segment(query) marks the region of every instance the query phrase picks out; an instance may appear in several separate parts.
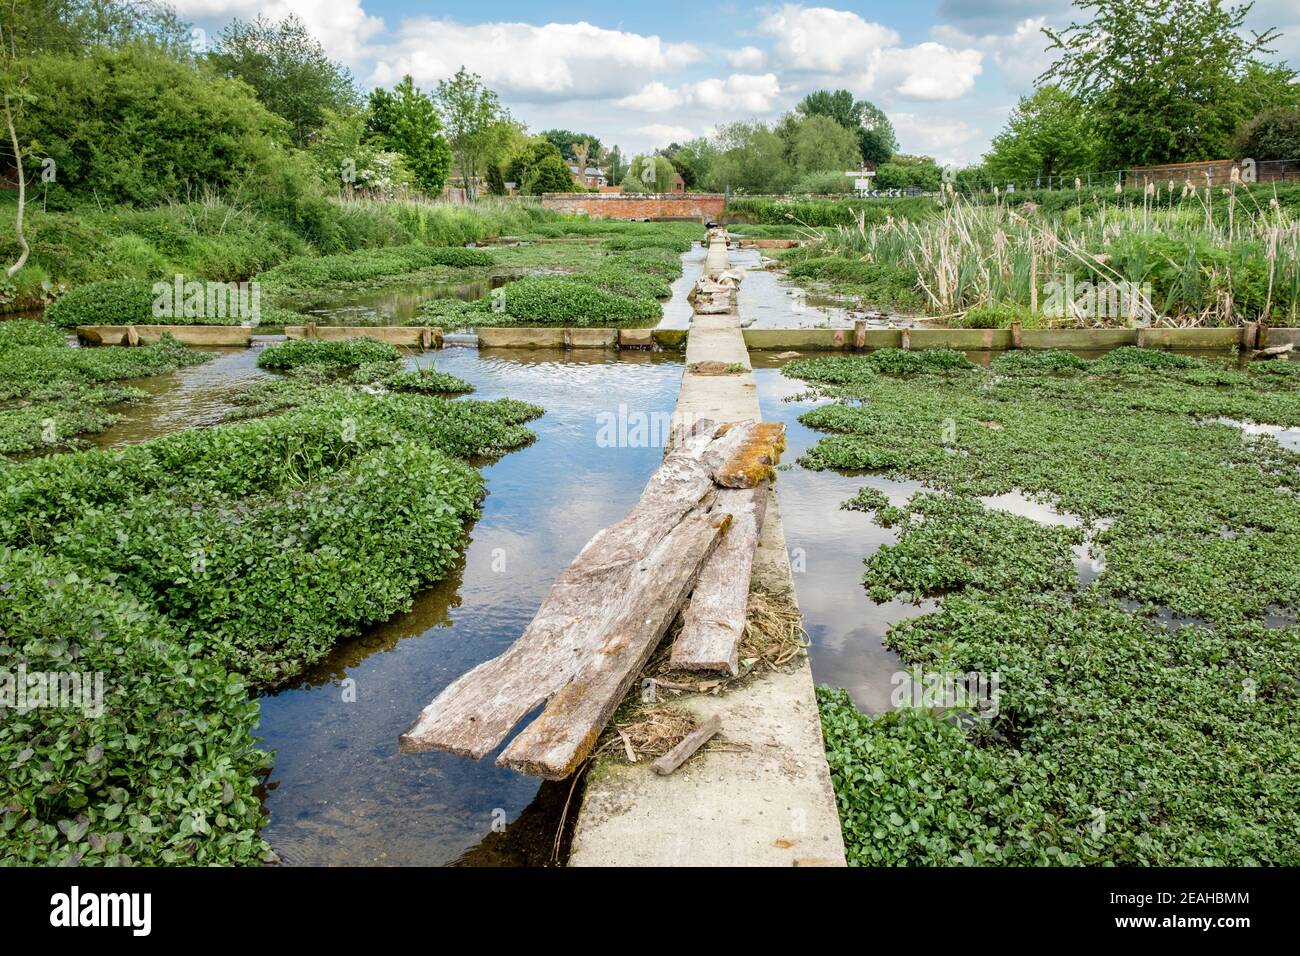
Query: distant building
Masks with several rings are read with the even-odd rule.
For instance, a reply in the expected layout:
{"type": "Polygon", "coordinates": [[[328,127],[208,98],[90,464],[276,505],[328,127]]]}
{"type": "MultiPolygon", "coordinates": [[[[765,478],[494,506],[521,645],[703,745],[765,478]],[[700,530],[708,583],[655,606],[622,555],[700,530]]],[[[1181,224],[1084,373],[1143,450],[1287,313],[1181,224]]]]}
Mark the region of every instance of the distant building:
{"type": "Polygon", "coordinates": [[[571,162],[567,164],[571,175],[575,181],[589,188],[597,188],[607,186],[608,180],[605,172],[602,168],[594,166],[587,166],[580,177],[578,164],[571,162]]]}
{"type": "Polygon", "coordinates": [[[676,193],[684,193],[686,188],[684,181],[680,174],[675,172],[672,185],[672,191],[676,193]]]}

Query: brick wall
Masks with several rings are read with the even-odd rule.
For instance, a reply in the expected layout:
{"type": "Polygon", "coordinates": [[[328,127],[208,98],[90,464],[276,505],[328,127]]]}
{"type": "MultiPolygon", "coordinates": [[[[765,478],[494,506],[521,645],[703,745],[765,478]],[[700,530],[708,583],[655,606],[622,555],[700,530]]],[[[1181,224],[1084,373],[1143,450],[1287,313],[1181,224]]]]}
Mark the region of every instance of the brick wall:
{"type": "Polygon", "coordinates": [[[568,214],[585,214],[594,219],[681,219],[701,221],[717,220],[722,214],[726,198],[721,194],[653,194],[557,193],[544,193],[541,204],[546,208],[568,214]]]}

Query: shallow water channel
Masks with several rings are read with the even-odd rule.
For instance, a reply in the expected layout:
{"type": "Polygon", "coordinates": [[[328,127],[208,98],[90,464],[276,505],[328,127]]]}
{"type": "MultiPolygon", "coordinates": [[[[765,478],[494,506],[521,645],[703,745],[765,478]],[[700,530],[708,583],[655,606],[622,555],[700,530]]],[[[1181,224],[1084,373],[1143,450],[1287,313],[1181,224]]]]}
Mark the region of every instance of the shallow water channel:
{"type": "Polygon", "coordinates": [[[262,736],[277,755],[266,798],[271,821],[263,834],[288,864],[446,864],[462,859],[478,863],[537,864],[548,862],[568,785],[540,787],[537,780],[481,762],[445,754],[398,754],[396,741],[420,710],[452,680],[503,650],[521,634],[554,580],[595,532],[626,514],[663,454],[657,447],[601,447],[602,416],[671,415],[680,382],[681,364],[648,354],[452,350],[436,353],[436,367],[476,384],[475,398],[517,397],[540,404],[548,413],[531,425],[538,441],[483,469],[489,492],[460,567],[451,577],[418,596],[411,611],[343,645],[296,687],[262,698],[262,736]]]}
{"type": "MultiPolygon", "coordinates": [[[[751,352],[763,419],[785,423],[787,446],[777,484],[781,515],[799,603],[811,642],[809,653],[815,682],[847,689],[859,709],[873,714],[892,710],[893,675],[906,669],[895,652],[884,646],[884,636],[892,624],[936,610],[939,601],[929,598],[916,603],[896,599],[879,605],[870,599],[864,586],[865,562],[882,547],[898,541],[897,529],[881,528],[868,513],[840,509],[840,505],[867,485],[881,490],[893,505],[901,506],[927,486],[916,480],[895,480],[869,473],[809,470],[797,464],[797,459],[826,435],[800,423],[797,416],[828,400],[804,397],[810,387],[801,381],[783,376],[774,353],[751,352]]],[[[980,499],[987,508],[1009,512],[1045,524],[1079,527],[1080,519],[1016,492],[980,499]]],[[[1074,561],[1081,588],[1100,575],[1103,566],[1085,543],[1074,547],[1074,561]]],[[[972,360],[988,361],[988,353],[971,353],[972,360]]]]}
{"type": "MultiPolygon", "coordinates": [[[[276,756],[264,793],[270,820],[263,832],[285,864],[453,864],[522,865],[550,863],[570,785],[548,784],[494,766],[490,757],[478,762],[446,754],[398,754],[397,737],[450,681],[505,649],[525,629],[554,580],[594,533],[625,515],[663,455],[656,442],[617,440],[661,433],[674,408],[683,368],[678,357],[661,353],[447,349],[410,358],[473,382],[475,400],[514,396],[545,407],[546,415],[530,424],[538,440],[482,468],[488,489],[482,516],[468,531],[468,546],[454,574],[418,595],[411,610],[337,647],[334,654],[289,688],[262,697],[261,737],[276,756]]],[[[97,438],[102,447],[121,445],[216,422],[231,408],[230,396],[266,373],[256,368],[257,348],[226,351],[205,365],[132,383],[151,392],[151,399],[127,410],[127,418],[97,438]]]]}

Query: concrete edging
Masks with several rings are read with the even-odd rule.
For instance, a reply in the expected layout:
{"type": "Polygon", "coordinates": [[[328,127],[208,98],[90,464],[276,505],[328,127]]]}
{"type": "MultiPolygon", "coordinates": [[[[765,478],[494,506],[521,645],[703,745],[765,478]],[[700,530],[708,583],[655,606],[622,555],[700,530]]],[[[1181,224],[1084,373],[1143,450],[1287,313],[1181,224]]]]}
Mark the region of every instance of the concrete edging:
{"type": "MultiPolygon", "coordinates": [[[[570,866],[845,866],[845,854],[835,798],[827,763],[809,657],[805,655],[781,670],[763,674],[714,694],[681,697],[679,703],[701,721],[718,715],[724,747],[707,747],[670,776],[655,775],[646,759],[633,764],[598,758],[588,776],[569,860],[570,866]]],[[[676,424],[704,417],[719,422],[761,419],[757,390],[737,315],[695,315],[689,332],[684,373],[674,418],[676,424]],[[741,364],[744,374],[710,375],[692,372],[693,365],[704,361],[741,364]]],[[[778,504],[779,483],[769,499],[751,575],[751,586],[796,599],[778,504]]],[[[725,242],[720,250],[711,247],[705,273],[726,267],[725,242]]]]}
{"type": "Polygon", "coordinates": [[[76,334],[81,341],[89,345],[116,346],[138,344],[156,344],[165,333],[170,335],[183,345],[202,347],[246,347],[250,344],[253,332],[252,328],[241,326],[193,325],[91,325],[76,327],[76,334]]]}

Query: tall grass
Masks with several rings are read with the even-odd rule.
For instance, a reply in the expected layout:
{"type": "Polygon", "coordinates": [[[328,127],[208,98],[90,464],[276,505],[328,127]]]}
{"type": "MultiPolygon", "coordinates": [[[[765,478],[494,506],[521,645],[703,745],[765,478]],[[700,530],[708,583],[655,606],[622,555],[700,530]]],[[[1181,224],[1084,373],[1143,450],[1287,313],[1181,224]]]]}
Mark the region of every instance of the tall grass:
{"type": "MultiPolygon", "coordinates": [[[[437,246],[457,246],[527,230],[559,217],[532,201],[484,199],[471,207],[428,201],[329,200],[265,208],[232,196],[206,193],[149,208],[87,205],[74,210],[46,211],[33,202],[27,208],[27,237],[32,248],[28,265],[11,280],[0,283],[0,311],[41,305],[70,287],[101,280],[128,279],[154,281],[178,274],[216,281],[243,281],[297,256],[338,254],[417,242],[437,246]]],[[[0,260],[13,262],[19,251],[12,233],[0,234],[0,260]]],[[[14,215],[13,206],[0,199],[0,220],[14,215]]]]}
{"type": "MultiPolygon", "coordinates": [[[[864,216],[827,234],[825,253],[915,270],[931,311],[953,317],[977,307],[1010,303],[1041,312],[1047,283],[1151,283],[1150,295],[1122,318],[1164,324],[1230,325],[1257,319],[1285,325],[1300,320],[1300,221],[1282,204],[1244,203],[1233,189],[1226,195],[1205,195],[1201,202],[1167,206],[1154,201],[1138,206],[1072,207],[1048,215],[1033,205],[976,205],[957,197],[927,219],[870,224],[864,216]]],[[[1115,324],[1117,317],[1068,314],[1060,324],[1115,324]]]]}

